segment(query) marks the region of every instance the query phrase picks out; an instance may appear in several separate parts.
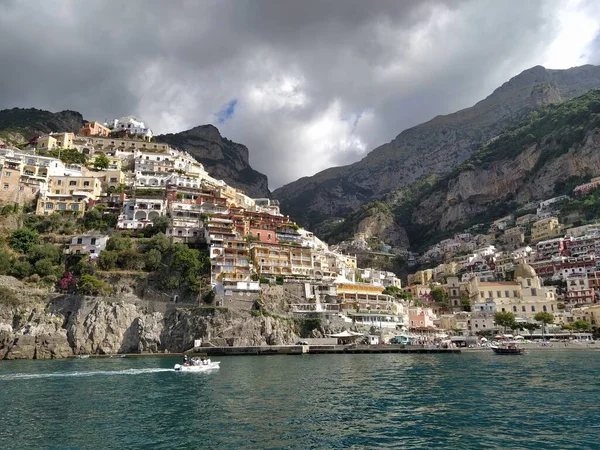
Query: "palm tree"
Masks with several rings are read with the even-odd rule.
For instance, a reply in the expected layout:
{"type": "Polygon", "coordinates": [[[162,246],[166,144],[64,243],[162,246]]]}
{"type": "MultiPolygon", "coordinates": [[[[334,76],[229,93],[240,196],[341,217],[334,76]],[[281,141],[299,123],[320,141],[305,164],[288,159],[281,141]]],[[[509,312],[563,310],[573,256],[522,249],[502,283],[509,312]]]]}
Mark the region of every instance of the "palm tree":
{"type": "Polygon", "coordinates": [[[534,316],[534,320],[539,321],[537,322],[542,322],[542,336],[544,339],[546,325],[554,322],[554,316],[551,314],[547,312],[539,312],[534,316]]]}

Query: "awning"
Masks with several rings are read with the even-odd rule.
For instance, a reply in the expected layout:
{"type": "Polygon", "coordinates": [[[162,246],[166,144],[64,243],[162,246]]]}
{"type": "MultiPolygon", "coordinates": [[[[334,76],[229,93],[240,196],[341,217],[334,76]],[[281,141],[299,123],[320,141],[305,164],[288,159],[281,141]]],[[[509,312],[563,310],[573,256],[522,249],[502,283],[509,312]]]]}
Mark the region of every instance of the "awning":
{"type": "Polygon", "coordinates": [[[334,338],[342,338],[360,336],[364,336],[362,335],[364,334],[345,330],[341,332],[336,334],[332,334],[328,335],[329,337],[334,338]]]}

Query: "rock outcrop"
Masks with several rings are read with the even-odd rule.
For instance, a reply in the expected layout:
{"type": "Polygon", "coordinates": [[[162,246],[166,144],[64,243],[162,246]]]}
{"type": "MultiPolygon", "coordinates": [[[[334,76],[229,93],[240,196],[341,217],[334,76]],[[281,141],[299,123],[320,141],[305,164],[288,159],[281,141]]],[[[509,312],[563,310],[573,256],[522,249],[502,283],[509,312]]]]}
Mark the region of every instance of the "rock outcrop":
{"type": "Polygon", "coordinates": [[[19,299],[18,303],[3,303],[0,298],[0,359],[45,359],[62,358],[80,354],[96,354],[182,352],[192,347],[196,338],[217,346],[250,346],[292,344],[298,340],[298,324],[292,319],[277,316],[265,315],[252,316],[247,312],[223,311],[213,308],[170,308],[165,311],[152,311],[138,299],[137,304],[124,301],[87,297],[50,295],[46,300],[28,296],[26,287],[10,277],[2,277],[13,284],[11,290],[19,299]]]}
{"type": "Polygon", "coordinates": [[[433,174],[439,177],[450,172],[473,154],[482,143],[494,138],[506,127],[517,123],[537,108],[572,98],[600,86],[600,67],[587,65],[566,70],[551,70],[538,66],[528,69],[496,89],[492,94],[472,107],[444,116],[438,116],[428,122],[403,131],[394,140],[371,151],[363,160],[348,166],[328,169],[311,177],[305,177],[273,191],[273,196],[281,202],[282,211],[303,224],[315,228],[325,220],[335,217],[345,217],[365,203],[390,196],[433,174]]]}
{"type": "Polygon", "coordinates": [[[244,145],[233,142],[221,136],[219,130],[212,125],[202,125],[183,132],[156,136],[156,141],[165,142],[174,147],[187,151],[205,166],[210,175],[218,179],[222,179],[231,186],[241,189],[248,195],[254,198],[267,198],[271,196],[268,186],[268,181],[266,176],[251,168],[249,161],[249,151],[244,145]]]}

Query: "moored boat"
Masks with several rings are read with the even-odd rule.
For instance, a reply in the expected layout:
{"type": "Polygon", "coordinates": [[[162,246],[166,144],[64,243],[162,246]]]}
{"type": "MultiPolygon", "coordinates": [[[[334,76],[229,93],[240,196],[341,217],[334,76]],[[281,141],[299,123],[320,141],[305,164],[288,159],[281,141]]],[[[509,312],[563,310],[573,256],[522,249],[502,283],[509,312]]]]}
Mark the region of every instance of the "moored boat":
{"type": "Polygon", "coordinates": [[[495,354],[524,354],[525,350],[521,347],[519,343],[515,342],[503,342],[499,345],[492,345],[491,348],[495,354]]]}
{"type": "Polygon", "coordinates": [[[220,363],[219,361],[211,361],[210,359],[206,359],[192,358],[190,361],[183,364],[175,364],[174,369],[175,371],[184,372],[204,372],[219,369],[220,363]]]}

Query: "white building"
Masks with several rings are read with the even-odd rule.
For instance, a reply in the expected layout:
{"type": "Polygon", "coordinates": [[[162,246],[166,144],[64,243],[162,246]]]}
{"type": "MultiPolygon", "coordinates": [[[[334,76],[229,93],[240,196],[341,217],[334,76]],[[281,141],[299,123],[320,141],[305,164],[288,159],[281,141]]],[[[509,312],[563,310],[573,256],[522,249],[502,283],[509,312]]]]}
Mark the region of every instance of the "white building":
{"type": "Polygon", "coordinates": [[[122,229],[132,229],[143,228],[152,225],[154,219],[166,215],[167,202],[163,199],[152,199],[136,198],[124,200],[122,213],[118,218],[117,228],[122,229]]]}
{"type": "Polygon", "coordinates": [[[146,138],[151,138],[153,135],[151,130],[147,127],[143,121],[134,116],[125,116],[118,119],[114,119],[110,122],[103,124],[113,131],[124,131],[128,134],[133,135],[137,135],[142,136],[146,138]]]}
{"type": "Polygon", "coordinates": [[[70,254],[88,254],[93,258],[97,257],[106,247],[109,236],[105,235],[79,235],[73,237],[70,243],[66,245],[65,253],[70,254]]]}

